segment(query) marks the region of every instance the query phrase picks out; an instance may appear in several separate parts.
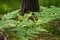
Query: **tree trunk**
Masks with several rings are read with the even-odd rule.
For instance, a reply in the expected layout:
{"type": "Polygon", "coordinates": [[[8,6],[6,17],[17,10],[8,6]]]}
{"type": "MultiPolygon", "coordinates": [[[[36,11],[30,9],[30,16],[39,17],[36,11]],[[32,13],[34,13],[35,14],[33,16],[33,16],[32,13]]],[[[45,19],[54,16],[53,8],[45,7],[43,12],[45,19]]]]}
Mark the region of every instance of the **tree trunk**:
{"type": "Polygon", "coordinates": [[[39,5],[38,0],[22,0],[22,14],[23,16],[25,12],[26,13],[30,11],[33,12],[38,12],[39,10],[39,5]]]}

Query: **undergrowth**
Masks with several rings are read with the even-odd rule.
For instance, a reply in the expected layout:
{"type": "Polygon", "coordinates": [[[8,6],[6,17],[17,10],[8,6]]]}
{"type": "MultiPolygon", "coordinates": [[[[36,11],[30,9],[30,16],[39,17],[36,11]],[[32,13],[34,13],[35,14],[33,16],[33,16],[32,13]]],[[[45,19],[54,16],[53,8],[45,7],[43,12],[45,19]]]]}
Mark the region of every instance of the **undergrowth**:
{"type": "MultiPolygon", "coordinates": [[[[41,12],[31,12],[28,14],[26,14],[23,16],[20,15],[20,10],[16,10],[8,13],[2,16],[4,17],[0,18],[2,19],[0,22],[0,29],[3,33],[4,31],[4,33],[8,39],[9,37],[10,40],[14,40],[14,38],[17,40],[30,40],[28,39],[39,37],[37,35],[43,32],[48,33],[50,33],[55,32],[50,29],[52,28],[53,30],[53,26],[51,26],[49,22],[52,22],[52,20],[56,20],[60,19],[60,8],[59,8],[52,6],[51,7],[51,8],[42,7],[41,5],[40,9],[41,7],[41,12]],[[29,18],[32,17],[32,19],[35,21],[33,21],[29,18]],[[34,13],[34,16],[32,16],[32,13],[34,13]],[[36,21],[36,19],[37,19],[37,20],[36,21]]],[[[58,28],[56,28],[59,32],[60,30],[60,24],[58,28]]]]}

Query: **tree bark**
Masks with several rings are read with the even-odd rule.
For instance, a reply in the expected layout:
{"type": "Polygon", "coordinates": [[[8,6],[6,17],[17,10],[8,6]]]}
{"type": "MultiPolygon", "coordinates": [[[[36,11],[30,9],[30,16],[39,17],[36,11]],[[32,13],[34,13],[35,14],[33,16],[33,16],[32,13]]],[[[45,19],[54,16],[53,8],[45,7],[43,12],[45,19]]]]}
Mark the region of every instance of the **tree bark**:
{"type": "Polygon", "coordinates": [[[38,12],[39,10],[39,5],[38,0],[22,0],[22,14],[23,16],[25,12],[26,13],[30,11],[33,12],[38,12]]]}

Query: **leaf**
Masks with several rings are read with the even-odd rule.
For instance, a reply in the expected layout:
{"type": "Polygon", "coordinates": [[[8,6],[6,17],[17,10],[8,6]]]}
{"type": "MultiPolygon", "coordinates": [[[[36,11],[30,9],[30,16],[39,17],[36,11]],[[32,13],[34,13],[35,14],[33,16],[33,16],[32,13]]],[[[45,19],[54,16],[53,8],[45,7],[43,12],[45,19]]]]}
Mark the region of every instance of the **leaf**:
{"type": "Polygon", "coordinates": [[[14,18],[18,15],[16,14],[21,10],[17,10],[13,11],[4,15],[2,18],[2,20],[4,20],[14,18]]]}

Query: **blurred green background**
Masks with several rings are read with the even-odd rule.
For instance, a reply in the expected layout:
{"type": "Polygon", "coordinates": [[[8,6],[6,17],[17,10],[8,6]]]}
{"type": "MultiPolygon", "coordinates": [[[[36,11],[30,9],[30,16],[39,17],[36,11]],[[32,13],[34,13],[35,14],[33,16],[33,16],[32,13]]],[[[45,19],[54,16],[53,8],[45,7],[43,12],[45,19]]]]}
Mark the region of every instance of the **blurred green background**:
{"type": "MultiPolygon", "coordinates": [[[[21,1],[23,0],[0,0],[0,14],[4,14],[13,10],[21,8],[21,1]]],[[[51,5],[58,7],[60,6],[60,0],[39,0],[39,5],[48,7],[49,6],[53,6],[51,5]]]]}

